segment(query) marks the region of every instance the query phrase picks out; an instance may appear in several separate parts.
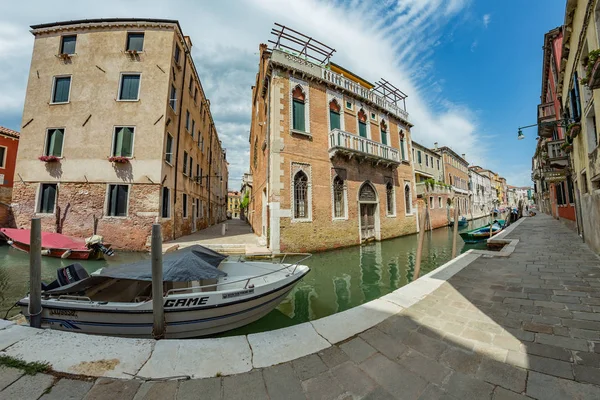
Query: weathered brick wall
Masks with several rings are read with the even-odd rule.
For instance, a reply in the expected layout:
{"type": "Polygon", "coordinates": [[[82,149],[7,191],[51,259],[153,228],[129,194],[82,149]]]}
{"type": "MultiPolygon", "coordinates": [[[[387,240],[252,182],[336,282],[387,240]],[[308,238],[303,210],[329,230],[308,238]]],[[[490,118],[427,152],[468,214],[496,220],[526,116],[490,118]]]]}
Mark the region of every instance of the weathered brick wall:
{"type": "MultiPolygon", "coordinates": [[[[128,210],[128,217],[104,217],[106,207],[105,203],[107,186],[103,184],[73,183],[61,183],[58,190],[57,204],[60,208],[60,215],[63,234],[78,237],[86,238],[93,234],[93,215],[99,218],[97,234],[104,236],[105,242],[110,243],[115,249],[144,250],[152,225],[158,216],[160,192],[160,185],[153,185],[135,184],[130,186],[128,210]]],[[[15,182],[13,202],[16,225],[20,228],[28,228],[32,217],[36,215],[36,203],[39,183],[29,183],[15,182]]],[[[57,227],[55,215],[41,214],[42,222],[43,231],[56,232],[57,227]]]]}
{"type": "Polygon", "coordinates": [[[0,203],[0,227],[15,227],[15,224],[14,219],[10,205],[9,205],[5,203],[0,203]]]}
{"type": "Polygon", "coordinates": [[[0,186],[0,203],[10,204],[12,201],[12,187],[0,186]]]}
{"type": "Polygon", "coordinates": [[[449,195],[446,193],[438,193],[434,192],[424,194],[424,196],[427,200],[427,210],[431,224],[432,228],[435,229],[449,225],[449,218],[453,218],[449,213],[449,207],[447,202],[449,195]],[[431,201],[430,197],[433,197],[433,202],[431,201]],[[433,207],[432,209],[431,203],[433,203],[433,207]],[[440,198],[441,200],[441,207],[440,204],[440,198]]]}

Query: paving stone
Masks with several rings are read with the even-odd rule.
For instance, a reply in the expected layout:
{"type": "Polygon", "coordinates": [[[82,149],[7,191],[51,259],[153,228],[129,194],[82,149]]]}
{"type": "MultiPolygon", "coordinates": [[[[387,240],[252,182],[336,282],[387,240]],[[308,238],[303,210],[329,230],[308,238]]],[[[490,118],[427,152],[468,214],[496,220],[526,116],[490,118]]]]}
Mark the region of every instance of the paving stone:
{"type": "Polygon", "coordinates": [[[493,338],[492,345],[509,350],[512,350],[516,351],[520,350],[521,341],[511,336],[505,336],[497,335],[493,338]]]}
{"type": "Polygon", "coordinates": [[[449,368],[434,360],[425,356],[418,352],[411,349],[398,360],[398,364],[407,368],[430,382],[441,385],[445,377],[449,375],[451,371],[449,368]]]}
{"type": "Polygon", "coordinates": [[[340,345],[340,349],[346,353],[350,359],[357,363],[359,363],[363,361],[375,353],[377,352],[374,348],[359,337],[358,337],[340,345]]]}
{"type": "Polygon", "coordinates": [[[453,372],[445,384],[441,387],[451,395],[460,399],[489,399],[494,388],[495,387],[490,384],[458,372],[453,372]]]}
{"type": "Polygon", "coordinates": [[[177,400],[196,400],[200,397],[199,394],[202,394],[202,398],[217,400],[222,398],[221,393],[222,379],[218,377],[214,378],[196,379],[191,380],[181,381],[177,392],[177,400]]]}
{"type": "Polygon", "coordinates": [[[525,299],[509,298],[504,298],[506,299],[502,302],[505,304],[509,304],[526,305],[534,305],[534,301],[532,300],[525,299]]]}
{"type": "Polygon", "coordinates": [[[84,400],[104,400],[109,399],[132,400],[141,385],[141,381],[135,380],[124,380],[105,378],[99,378],[84,398],[84,400]]]}
{"type": "Polygon", "coordinates": [[[164,382],[145,382],[139,387],[138,391],[134,397],[134,400],[175,400],[176,395],[178,386],[178,381],[166,381],[164,382]]]}
{"type": "Polygon", "coordinates": [[[435,359],[443,352],[447,349],[448,345],[445,343],[428,337],[417,332],[413,332],[404,342],[404,344],[416,350],[425,355],[435,359]]]}
{"type": "Polygon", "coordinates": [[[570,328],[569,332],[571,336],[576,338],[593,339],[600,339],[600,332],[598,331],[581,329],[575,328],[570,328]]]}
{"type": "Polygon", "coordinates": [[[482,360],[482,356],[473,352],[468,352],[454,347],[450,347],[439,358],[440,362],[457,371],[467,374],[474,375],[477,371],[482,360]]]}
{"type": "Polygon", "coordinates": [[[4,367],[0,367],[0,391],[1,391],[8,386],[17,380],[23,375],[23,371],[13,368],[4,367]]]}
{"type": "Polygon", "coordinates": [[[541,399],[554,399],[558,400],[567,399],[596,399],[600,398],[600,387],[555,377],[531,371],[528,378],[526,394],[531,397],[541,399]]]}
{"type": "Polygon", "coordinates": [[[492,360],[484,359],[481,364],[479,369],[476,374],[476,377],[483,380],[516,392],[521,392],[525,390],[527,371],[523,369],[492,360]]]}
{"type": "Polygon", "coordinates": [[[573,315],[574,319],[584,320],[593,321],[600,321],[600,313],[581,312],[575,311],[574,310],[573,315]]]}
{"type": "Polygon", "coordinates": [[[574,365],[573,368],[574,375],[576,380],[580,382],[585,382],[594,384],[600,386],[600,369],[592,367],[580,365],[574,365]]]}
{"type": "Polygon", "coordinates": [[[550,345],[558,347],[563,347],[568,349],[584,351],[588,351],[588,345],[586,340],[582,339],[563,337],[545,334],[541,333],[537,333],[535,341],[538,343],[550,345]]]}
{"type": "Polygon", "coordinates": [[[565,310],[554,309],[544,308],[540,308],[540,313],[541,311],[542,316],[549,317],[556,317],[568,319],[572,319],[573,315],[571,311],[565,309],[565,310]]]}
{"type": "Polygon", "coordinates": [[[428,383],[426,380],[417,375],[405,368],[391,361],[380,353],[360,363],[359,367],[365,371],[374,381],[390,393],[407,398],[416,399],[423,392],[428,383]]]}
{"type": "Polygon", "coordinates": [[[267,396],[266,390],[261,371],[257,370],[251,372],[232,376],[227,376],[223,378],[223,398],[229,400],[241,399],[245,400],[249,398],[256,399],[266,398],[267,396]]]}
{"type": "Polygon", "coordinates": [[[574,357],[575,363],[579,365],[583,365],[598,368],[600,368],[600,354],[596,353],[586,352],[575,352],[574,357]]]}
{"type": "Polygon", "coordinates": [[[589,296],[589,292],[578,291],[562,290],[555,290],[554,293],[558,296],[572,296],[583,297],[587,297],[589,296]]]}
{"type": "Polygon", "coordinates": [[[562,325],[563,325],[570,328],[574,328],[592,330],[600,331],[600,322],[590,321],[586,321],[571,319],[563,319],[562,321],[562,325]]]}
{"type": "Polygon", "coordinates": [[[457,399],[446,392],[439,386],[434,384],[430,384],[421,395],[417,400],[450,400],[457,399]]]}
{"type": "Polygon", "coordinates": [[[575,304],[579,304],[581,303],[581,299],[580,297],[568,296],[551,296],[551,300],[554,302],[563,303],[575,304]]]}
{"type": "Polygon", "coordinates": [[[523,343],[520,350],[524,353],[531,354],[554,359],[566,361],[571,361],[572,359],[571,352],[564,348],[544,344],[536,343],[523,343]]]}
{"type": "Polygon", "coordinates": [[[567,310],[575,312],[593,312],[593,311],[592,307],[586,304],[574,304],[566,303],[564,304],[567,310]]]}
{"type": "Polygon", "coordinates": [[[492,400],[523,400],[530,399],[530,397],[525,396],[503,388],[499,386],[494,389],[492,400]]]}
{"type": "Polygon", "coordinates": [[[332,368],[340,364],[349,360],[348,355],[341,350],[338,346],[332,346],[328,348],[319,352],[318,354],[321,358],[324,363],[330,368],[332,368]]]}
{"type": "Polygon", "coordinates": [[[477,330],[483,331],[489,333],[501,333],[503,329],[502,327],[495,323],[491,323],[479,321],[469,321],[468,326],[477,330]]]}
{"type": "Polygon", "coordinates": [[[529,355],[527,360],[528,364],[527,368],[535,371],[550,375],[568,379],[573,379],[572,364],[569,362],[562,361],[550,358],[542,357],[533,355],[529,355]]]}
{"type": "MultiPolygon", "coordinates": [[[[302,381],[302,386],[307,399],[312,400],[312,399],[319,400],[339,399],[345,391],[337,382],[330,372],[327,372],[320,375],[303,382],[302,381]]],[[[225,400],[229,400],[226,396],[225,400]]]]}
{"type": "Polygon", "coordinates": [[[535,338],[535,334],[531,332],[527,332],[520,329],[506,328],[504,332],[501,334],[504,336],[511,336],[518,339],[522,341],[533,341],[535,338]]]}
{"type": "Polygon", "coordinates": [[[341,387],[354,398],[358,398],[363,397],[377,388],[375,381],[365,374],[365,372],[352,362],[348,361],[332,369],[331,368],[331,373],[335,378],[341,387]]]}
{"type": "Polygon", "coordinates": [[[60,379],[52,388],[50,392],[43,395],[39,400],[82,400],[92,387],[94,383],[93,381],[89,381],[66,379],[60,379]]]}
{"type": "Polygon", "coordinates": [[[393,359],[397,358],[406,352],[407,347],[383,332],[377,329],[370,329],[359,336],[378,351],[389,358],[393,359]]]}
{"type": "Polygon", "coordinates": [[[285,363],[263,369],[263,376],[268,394],[271,399],[279,399],[300,400],[305,399],[300,379],[296,376],[290,363],[285,363]]]}
{"type": "Polygon", "coordinates": [[[306,380],[325,372],[328,368],[318,355],[313,354],[298,359],[293,361],[292,362],[293,369],[300,380],[306,380]]]}
{"type": "Polygon", "coordinates": [[[535,306],[548,308],[557,309],[564,309],[565,305],[560,303],[556,303],[551,301],[548,301],[536,300],[533,302],[535,306]]]}
{"type": "Polygon", "coordinates": [[[553,330],[552,326],[538,323],[530,322],[526,322],[524,323],[523,324],[523,330],[533,332],[539,332],[543,333],[552,334],[553,330]]]}
{"type": "Polygon", "coordinates": [[[364,397],[363,396],[363,400],[394,400],[397,398],[393,396],[387,391],[381,387],[377,387],[376,389],[368,394],[364,397]]]}
{"type": "Polygon", "coordinates": [[[568,337],[573,335],[570,335],[569,328],[560,326],[555,326],[553,327],[552,328],[552,333],[555,335],[568,337]]]}
{"type": "Polygon", "coordinates": [[[4,389],[0,394],[0,400],[22,400],[37,399],[44,394],[47,389],[51,387],[55,379],[53,376],[44,374],[37,374],[35,375],[25,375],[20,378],[9,386],[4,389]]]}

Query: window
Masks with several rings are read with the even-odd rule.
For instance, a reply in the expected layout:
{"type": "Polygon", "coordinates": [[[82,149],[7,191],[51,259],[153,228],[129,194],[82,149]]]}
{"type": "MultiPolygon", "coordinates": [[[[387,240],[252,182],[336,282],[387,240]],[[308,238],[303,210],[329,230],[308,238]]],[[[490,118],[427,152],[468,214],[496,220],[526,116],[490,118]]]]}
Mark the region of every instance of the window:
{"type": "Polygon", "coordinates": [[[405,204],[406,214],[410,214],[411,212],[411,197],[410,188],[409,184],[405,184],[405,204]]]}
{"type": "Polygon", "coordinates": [[[401,152],[402,160],[406,160],[405,153],[405,149],[404,136],[402,133],[400,136],[400,148],[401,152]]]}
{"type": "Polygon", "coordinates": [[[161,214],[162,218],[170,218],[170,192],[169,188],[165,187],[163,187],[162,194],[162,209],[161,214]]]}
{"type": "Polygon", "coordinates": [[[122,217],[127,216],[127,207],[129,186],[125,185],[109,185],[107,215],[113,217],[122,217]]]}
{"type": "Polygon", "coordinates": [[[429,156],[426,154],[425,153],[425,158],[427,168],[429,165],[429,156]]]}
{"type": "Polygon", "coordinates": [[[76,40],[77,36],[75,35],[70,35],[68,36],[62,36],[61,41],[61,46],[60,53],[63,54],[68,54],[70,55],[75,54],[76,44],[76,40]]]}
{"type": "Polygon", "coordinates": [[[121,83],[119,89],[119,100],[124,101],[135,101],[139,99],[140,82],[141,74],[121,74],[121,83]]]}
{"type": "Polygon", "coordinates": [[[189,133],[190,129],[190,114],[189,110],[186,110],[186,117],[185,124],[185,128],[189,133]]]}
{"type": "Polygon", "coordinates": [[[180,54],[181,50],[179,46],[177,45],[175,45],[174,55],[174,59],[177,65],[180,61],[180,54]]]}
{"type": "Polygon", "coordinates": [[[387,209],[387,215],[393,215],[395,214],[394,205],[394,192],[393,185],[392,183],[388,181],[386,185],[386,195],[387,205],[386,203],[387,209]]]}
{"type": "Polygon", "coordinates": [[[170,164],[172,164],[172,160],[173,152],[172,154],[173,141],[173,137],[168,133],[167,132],[166,144],[165,157],[165,161],[170,164]]]}
{"type": "Polygon", "coordinates": [[[128,33],[127,36],[127,51],[143,52],[144,37],[144,33],[128,33]]]}
{"type": "Polygon", "coordinates": [[[183,161],[183,174],[186,175],[187,175],[188,156],[188,153],[185,151],[184,150],[183,161]]]}
{"type": "Polygon", "coordinates": [[[71,76],[66,77],[55,77],[54,80],[52,96],[52,103],[68,103],[70,96],[71,76]]]}
{"type": "Polygon", "coordinates": [[[567,203],[571,203],[571,204],[575,203],[573,187],[573,183],[571,177],[569,177],[571,176],[567,177],[567,187],[568,199],[567,203]]]}
{"type": "Polygon", "coordinates": [[[194,100],[195,104],[197,101],[197,97],[198,89],[199,88],[195,87],[194,92],[194,100]]]}
{"type": "Polygon", "coordinates": [[[345,218],[345,210],[344,187],[344,182],[340,177],[336,176],[334,179],[333,184],[334,209],[334,218],[345,218]]]}
{"type": "Polygon", "coordinates": [[[433,209],[435,208],[434,197],[432,196],[430,196],[429,200],[430,208],[433,209]]]}
{"type": "Polygon", "coordinates": [[[199,182],[201,186],[203,183],[203,171],[201,167],[200,170],[199,175],[200,179],[199,182]]]}
{"type": "Polygon", "coordinates": [[[440,197],[438,197],[438,208],[442,208],[442,198],[440,197]]]}
{"type": "Polygon", "coordinates": [[[375,113],[371,113],[371,119],[373,120],[377,120],[376,114],[375,113]]]}
{"type": "Polygon", "coordinates": [[[51,214],[55,212],[55,208],[57,188],[57,184],[41,184],[40,188],[38,212],[41,213],[51,214]]]}
{"type": "Polygon", "coordinates": [[[175,111],[176,111],[177,99],[177,90],[175,86],[173,85],[172,84],[170,98],[169,103],[171,108],[175,111]]]}
{"type": "Polygon", "coordinates": [[[381,140],[382,144],[387,145],[388,145],[387,134],[387,126],[385,122],[386,121],[381,121],[380,127],[381,135],[381,140]]]}
{"type": "Polygon", "coordinates": [[[199,178],[200,176],[200,166],[198,163],[196,166],[196,178],[199,178]]]}
{"type": "Polygon", "coordinates": [[[422,155],[421,151],[417,151],[417,155],[418,163],[421,164],[422,162],[422,155]]]}
{"type": "Polygon", "coordinates": [[[292,93],[293,103],[292,107],[293,117],[293,124],[292,126],[294,130],[305,131],[305,95],[300,86],[299,85],[295,87],[292,93]]]}
{"type": "Polygon", "coordinates": [[[440,170],[440,161],[438,158],[437,163],[437,169],[440,170]]]}
{"type": "Polygon", "coordinates": [[[258,167],[257,166],[258,147],[258,140],[256,137],[254,143],[253,156],[253,160],[254,168],[258,167]]]}
{"type": "Polygon", "coordinates": [[[198,218],[199,216],[199,199],[195,199],[195,206],[196,204],[195,211],[195,217],[198,218]]]}
{"type": "Polygon", "coordinates": [[[188,198],[187,194],[184,193],[182,196],[183,217],[183,218],[187,218],[188,216],[188,206],[187,201],[188,203],[188,198]]]}
{"type": "Polygon", "coordinates": [[[190,155],[189,162],[189,177],[192,178],[193,178],[193,159],[190,155]]]}
{"type": "MultiPolygon", "coordinates": [[[[63,149],[64,129],[47,129],[46,140],[44,155],[49,156],[62,157],[63,149]]],[[[0,161],[2,161],[2,157],[0,157],[0,161]]]]}
{"type": "Polygon", "coordinates": [[[190,95],[193,91],[194,83],[194,80],[193,75],[190,75],[190,79],[188,88],[190,92],[190,95]]]}
{"type": "Polygon", "coordinates": [[[341,129],[340,114],[340,110],[341,110],[340,106],[337,101],[334,99],[329,103],[330,129],[330,130],[339,129],[341,129]]]}
{"type": "Polygon", "coordinates": [[[361,109],[358,113],[358,124],[359,136],[366,138],[367,138],[367,126],[366,124],[367,120],[367,116],[363,109],[361,109]]]}
{"type": "Polygon", "coordinates": [[[308,176],[302,171],[298,171],[294,178],[294,218],[308,218],[308,176]]]}
{"type": "MultiPolygon", "coordinates": [[[[6,163],[7,147],[1,146],[0,147],[0,168],[4,168],[6,167],[6,163]]],[[[3,184],[2,180],[1,182],[0,180],[0,184],[3,184]]]]}
{"type": "Polygon", "coordinates": [[[204,139],[202,136],[200,139],[200,144],[201,152],[204,153],[204,139]]]}
{"type": "Polygon", "coordinates": [[[195,126],[195,120],[192,119],[192,128],[190,134],[191,132],[192,139],[194,138],[195,126]]]}
{"type": "Polygon", "coordinates": [[[115,130],[113,140],[113,147],[112,156],[123,157],[132,157],[133,155],[134,127],[116,127],[115,130]]]}
{"type": "Polygon", "coordinates": [[[346,108],[351,110],[352,108],[352,102],[348,101],[346,101],[346,108]]]}

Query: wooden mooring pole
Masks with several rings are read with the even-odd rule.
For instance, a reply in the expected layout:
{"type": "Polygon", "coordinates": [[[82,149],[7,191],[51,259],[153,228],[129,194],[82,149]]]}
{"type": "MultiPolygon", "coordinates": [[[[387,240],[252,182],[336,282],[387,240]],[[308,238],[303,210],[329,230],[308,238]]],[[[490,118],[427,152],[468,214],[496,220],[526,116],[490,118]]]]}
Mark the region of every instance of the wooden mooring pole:
{"type": "Polygon", "coordinates": [[[165,324],[163,302],[163,271],[162,248],[162,243],[161,224],[153,224],[152,229],[151,249],[152,265],[152,288],[153,310],[153,329],[152,334],[155,340],[164,338],[165,332],[165,324]]]}
{"type": "Polygon", "coordinates": [[[30,281],[29,308],[30,326],[36,328],[41,328],[41,314],[42,310],[41,303],[41,236],[41,218],[34,218],[31,220],[30,241],[30,281]]]}
{"type": "MultiPolygon", "coordinates": [[[[420,216],[419,229],[418,244],[416,254],[415,268],[413,277],[413,281],[419,278],[422,254],[422,251],[425,233],[425,211],[419,214],[419,218],[420,216]]],[[[427,204],[425,204],[425,210],[427,210],[427,204]]]]}
{"type": "Polygon", "coordinates": [[[454,198],[454,217],[453,234],[452,255],[451,259],[452,258],[453,260],[456,256],[457,245],[458,227],[459,209],[458,202],[457,198],[454,198]]]}

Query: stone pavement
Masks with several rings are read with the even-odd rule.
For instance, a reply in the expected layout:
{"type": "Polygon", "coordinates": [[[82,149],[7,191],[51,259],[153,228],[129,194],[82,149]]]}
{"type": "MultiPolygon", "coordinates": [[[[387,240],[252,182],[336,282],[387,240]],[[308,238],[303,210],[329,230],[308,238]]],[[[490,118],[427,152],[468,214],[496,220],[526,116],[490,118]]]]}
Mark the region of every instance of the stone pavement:
{"type": "Polygon", "coordinates": [[[600,261],[574,233],[552,218],[540,214],[532,218],[527,218],[507,236],[520,241],[513,255],[501,258],[481,256],[421,301],[357,336],[323,351],[286,363],[241,374],[197,380],[146,382],[103,378],[85,381],[48,375],[24,376],[17,370],[0,369],[0,399],[231,399],[527,399],[600,399],[600,261]]]}

